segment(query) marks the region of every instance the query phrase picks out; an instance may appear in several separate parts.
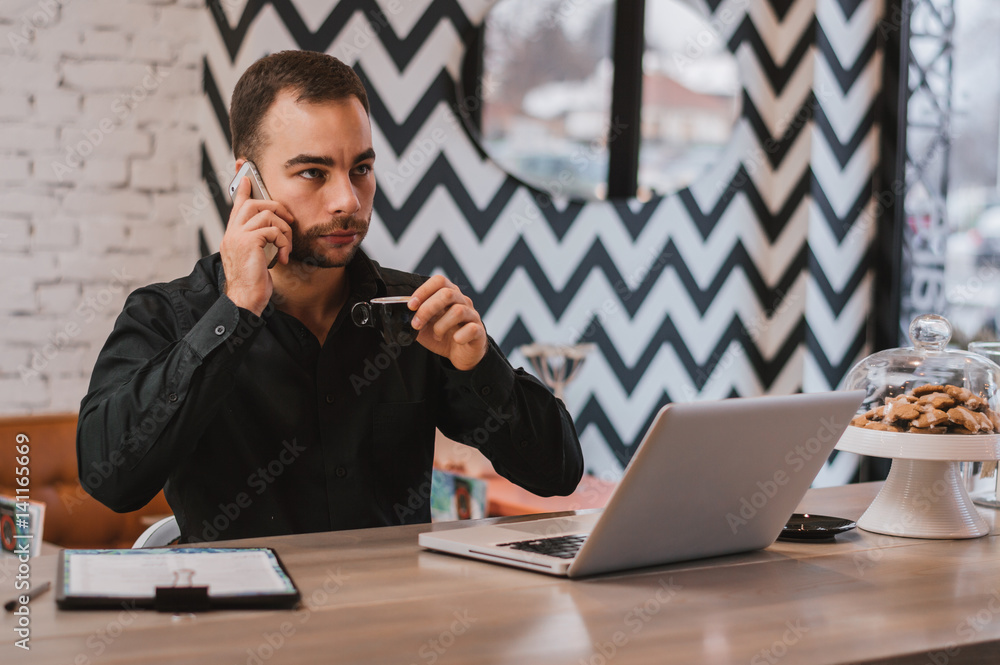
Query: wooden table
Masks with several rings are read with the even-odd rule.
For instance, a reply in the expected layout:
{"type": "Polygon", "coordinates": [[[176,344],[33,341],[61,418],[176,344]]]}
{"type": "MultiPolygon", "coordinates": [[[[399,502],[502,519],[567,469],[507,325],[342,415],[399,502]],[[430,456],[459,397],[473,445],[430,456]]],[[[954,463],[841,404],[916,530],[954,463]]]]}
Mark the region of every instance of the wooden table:
{"type": "MultiPolygon", "coordinates": [[[[2,616],[0,663],[87,665],[91,663],[193,663],[270,665],[274,663],[517,663],[617,664],[622,663],[748,663],[755,664],[900,663],[1000,663],[1000,539],[995,535],[968,541],[934,541],[896,538],[854,530],[825,545],[779,542],[765,551],[572,581],[423,551],[415,543],[421,526],[304,535],[239,542],[276,547],[304,595],[304,607],[293,611],[230,611],[178,616],[145,611],[57,611],[51,593],[31,603],[31,652],[14,648],[13,616],[2,616]]],[[[857,518],[875,495],[878,484],[811,490],[800,510],[857,518]]],[[[56,558],[50,554],[31,561],[34,583],[54,578],[56,558]]],[[[13,583],[8,576],[0,585],[8,596],[13,583]]],[[[435,525],[435,529],[457,528],[451,523],[435,525]]],[[[985,516],[995,527],[993,511],[985,516]]]]}

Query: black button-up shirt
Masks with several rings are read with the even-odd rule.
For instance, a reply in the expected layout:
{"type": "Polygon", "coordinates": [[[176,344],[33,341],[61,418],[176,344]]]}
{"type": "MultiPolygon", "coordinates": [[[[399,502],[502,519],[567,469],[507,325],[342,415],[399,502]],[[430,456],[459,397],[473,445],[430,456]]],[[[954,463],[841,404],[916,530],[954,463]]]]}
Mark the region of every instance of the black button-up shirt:
{"type": "Polygon", "coordinates": [[[491,339],[488,353],[473,370],[461,371],[416,343],[406,347],[386,344],[374,329],[356,327],[350,320],[350,308],[356,302],[386,295],[410,295],[426,278],[383,268],[360,252],[348,267],[350,295],[322,345],[301,322],[270,304],[261,317],[237,306],[223,294],[224,274],[218,254],[202,259],[188,277],[139,289],[130,295],[96,364],[79,416],[77,445],[80,479],[88,493],[118,512],[140,509],[163,487],[186,542],[391,525],[430,521],[430,477],[436,426],[448,437],[480,448],[501,475],[540,495],[569,494],[582,476],[582,455],[571,417],[545,386],[521,369],[513,369],[491,339]]]}

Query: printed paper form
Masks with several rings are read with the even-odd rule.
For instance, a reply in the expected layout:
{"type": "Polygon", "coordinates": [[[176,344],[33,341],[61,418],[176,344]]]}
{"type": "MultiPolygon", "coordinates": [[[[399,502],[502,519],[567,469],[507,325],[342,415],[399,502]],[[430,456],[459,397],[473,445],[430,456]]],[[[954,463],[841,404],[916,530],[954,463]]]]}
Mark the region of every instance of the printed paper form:
{"type": "Polygon", "coordinates": [[[265,549],[223,550],[189,548],[185,549],[115,550],[90,550],[72,552],[66,563],[66,594],[73,596],[92,596],[137,598],[154,596],[156,586],[188,585],[209,587],[209,596],[228,596],[294,592],[293,586],[270,551],[265,549]],[[185,570],[195,571],[191,576],[185,570]]]}

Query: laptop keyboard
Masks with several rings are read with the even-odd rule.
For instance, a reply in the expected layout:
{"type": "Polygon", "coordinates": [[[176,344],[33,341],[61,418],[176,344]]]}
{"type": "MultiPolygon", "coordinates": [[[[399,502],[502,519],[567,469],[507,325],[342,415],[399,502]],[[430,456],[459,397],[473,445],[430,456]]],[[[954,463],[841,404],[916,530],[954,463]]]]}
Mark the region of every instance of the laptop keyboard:
{"type": "Polygon", "coordinates": [[[532,552],[565,559],[571,559],[576,555],[586,538],[587,534],[581,534],[520,541],[501,544],[497,546],[532,552]]]}

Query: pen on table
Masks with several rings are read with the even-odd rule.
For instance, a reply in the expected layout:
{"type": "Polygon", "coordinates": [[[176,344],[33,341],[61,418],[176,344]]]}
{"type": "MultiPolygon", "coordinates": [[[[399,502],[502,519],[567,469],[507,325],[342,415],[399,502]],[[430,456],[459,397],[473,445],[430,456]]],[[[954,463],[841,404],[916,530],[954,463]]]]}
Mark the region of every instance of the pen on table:
{"type": "Polygon", "coordinates": [[[51,588],[52,583],[48,581],[12,599],[5,603],[4,607],[7,612],[12,612],[20,602],[21,597],[25,597],[29,600],[33,599],[42,594],[51,588]]]}

